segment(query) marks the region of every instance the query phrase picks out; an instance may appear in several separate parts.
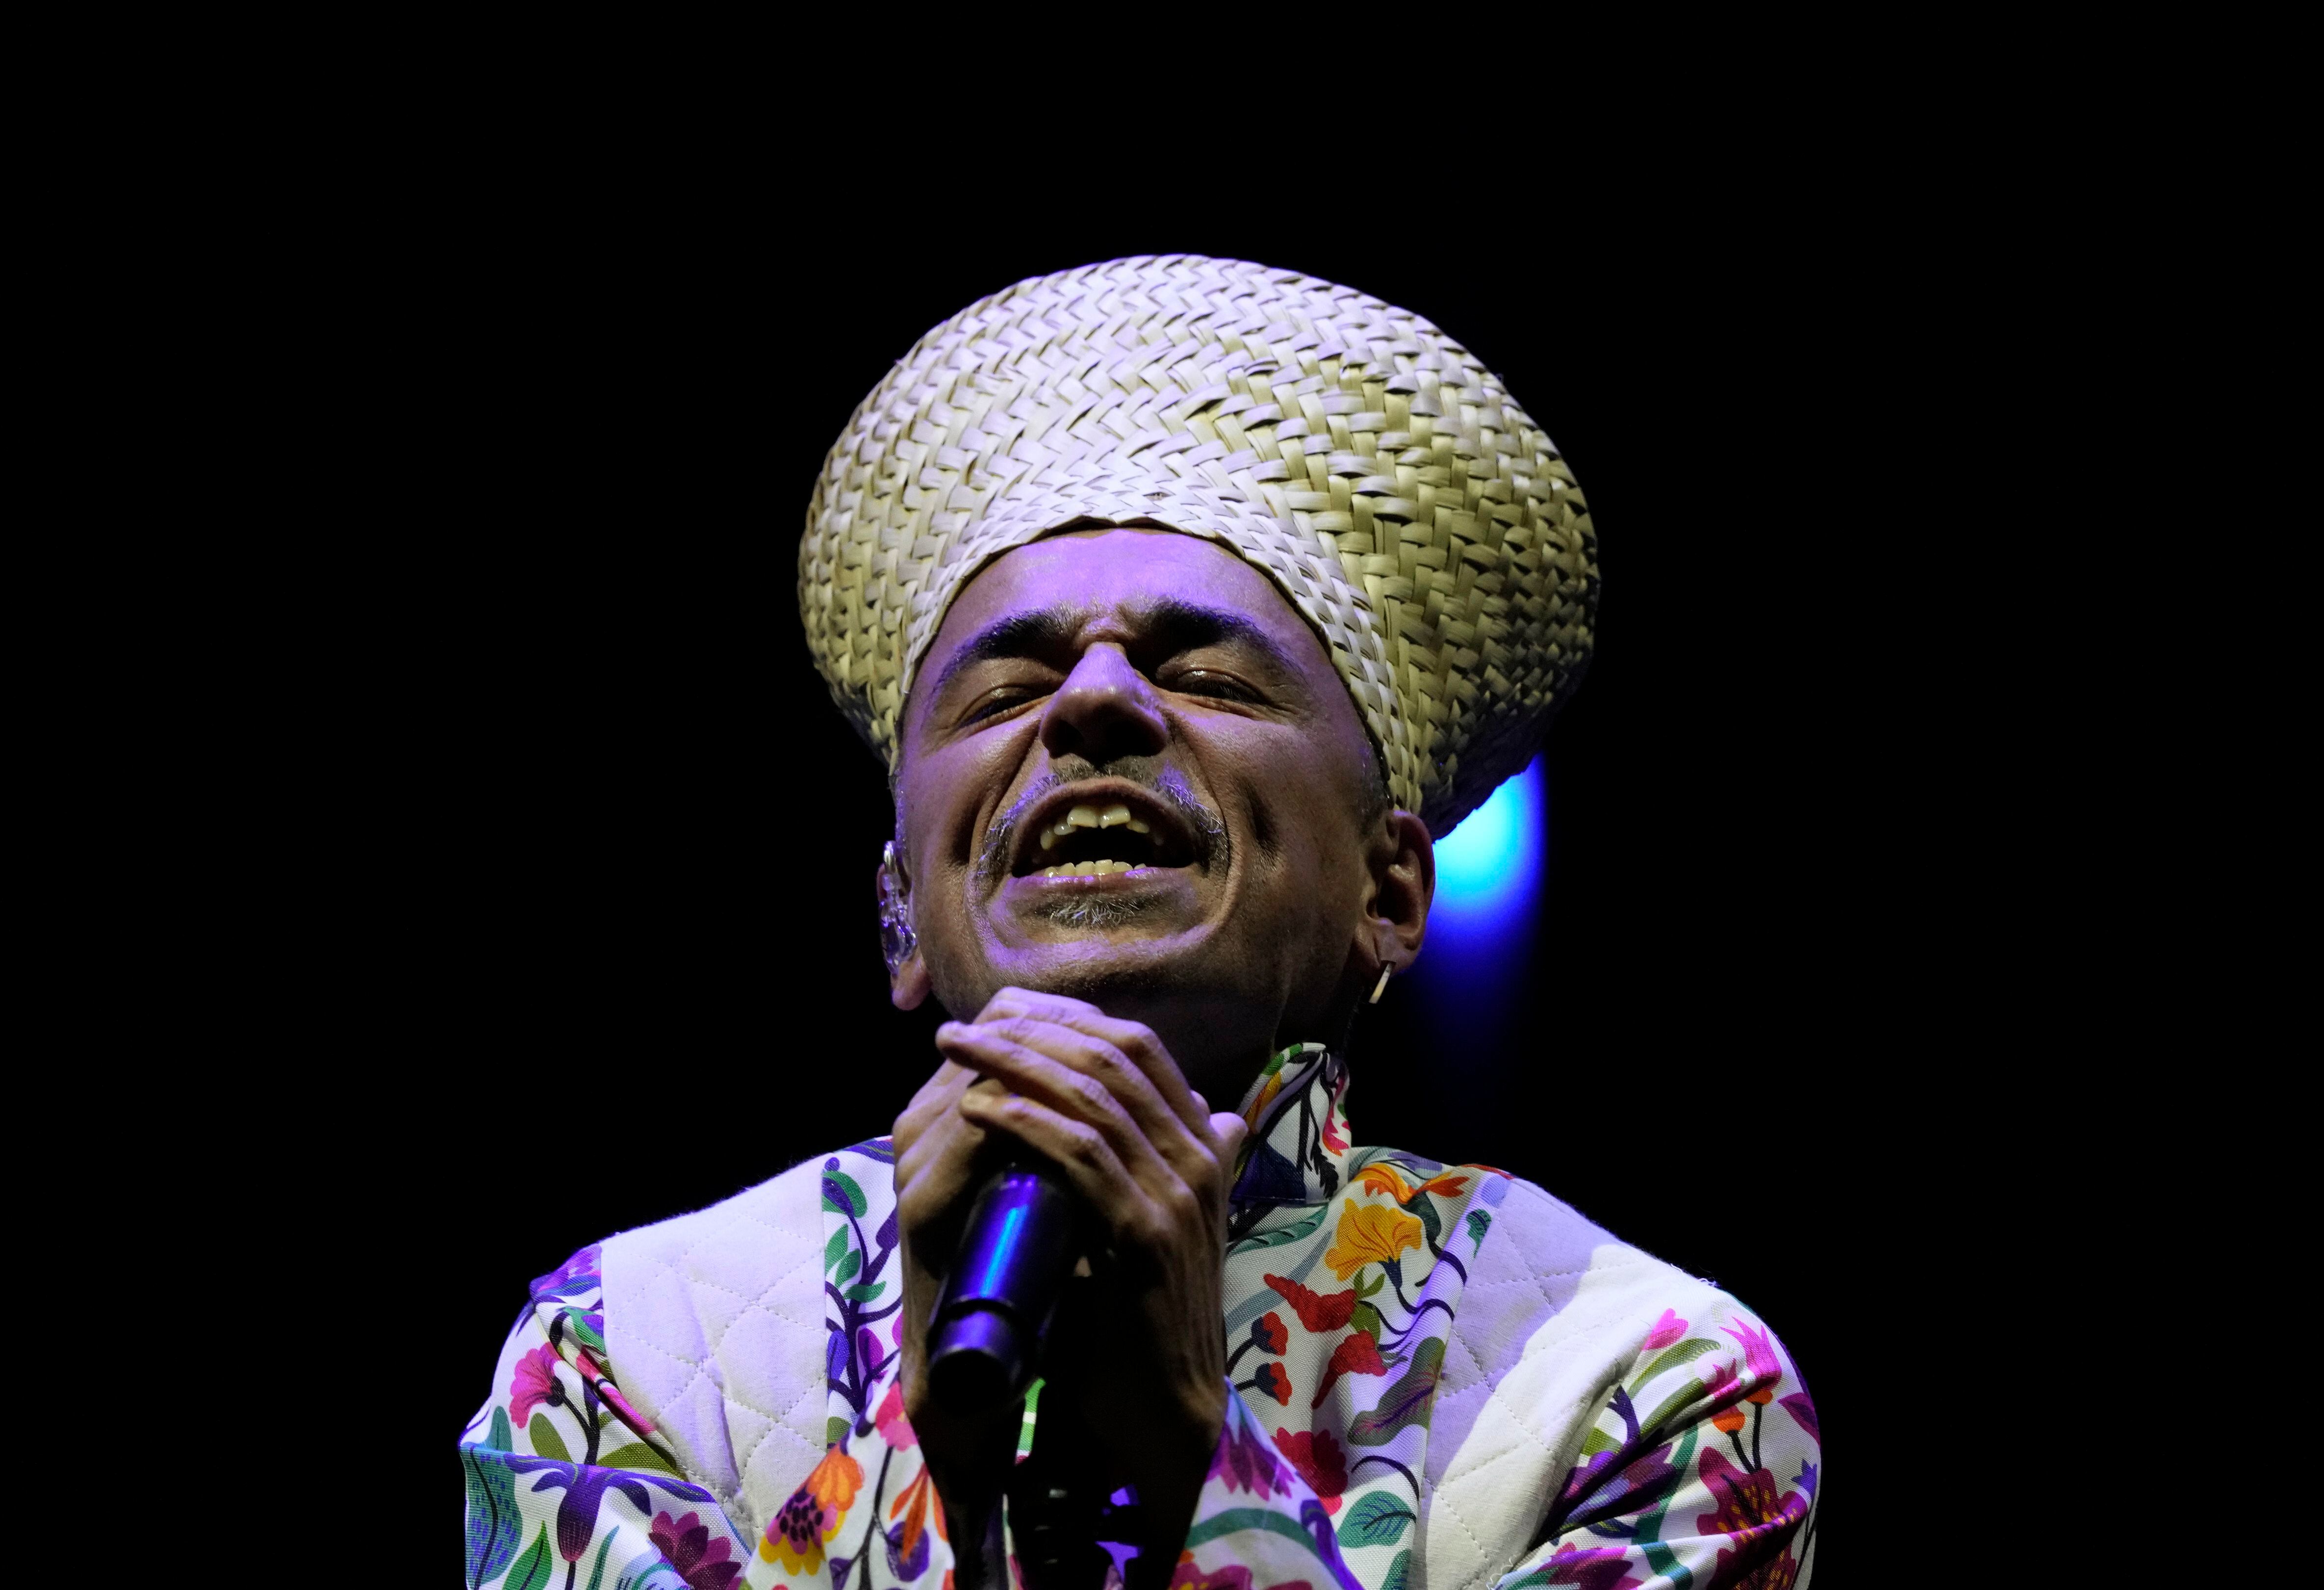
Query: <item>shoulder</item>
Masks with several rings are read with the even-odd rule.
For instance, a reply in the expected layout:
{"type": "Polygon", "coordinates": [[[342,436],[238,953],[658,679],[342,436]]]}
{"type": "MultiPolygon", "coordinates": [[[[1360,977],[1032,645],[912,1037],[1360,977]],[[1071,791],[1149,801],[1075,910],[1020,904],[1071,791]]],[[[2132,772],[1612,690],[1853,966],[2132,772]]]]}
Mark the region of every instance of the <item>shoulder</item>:
{"type": "Polygon", "coordinates": [[[609,1237],[598,1245],[604,1340],[623,1391],[668,1438],[688,1472],[756,1518],[749,1490],[758,1467],[812,1461],[823,1452],[826,1333],[824,1301],[825,1221],[843,1207],[855,1216],[892,1205],[892,1153],[884,1140],[816,1156],[712,1206],[609,1237]]]}
{"type": "Polygon", "coordinates": [[[799,1317],[788,1294],[818,1300],[826,1209],[862,1217],[872,1207],[892,1205],[892,1150],[884,1139],[812,1157],[717,1204],[617,1235],[599,1245],[609,1330],[634,1343],[672,1337],[674,1345],[698,1348],[712,1333],[724,1337],[740,1313],[770,1307],[798,1316],[794,1322],[822,1328],[819,1301],[799,1317]]]}
{"type": "Polygon", "coordinates": [[[1607,1387],[1634,1379],[1645,1368],[1657,1380],[1707,1355],[1773,1360],[1781,1353],[1763,1322],[1719,1287],[1622,1240],[1536,1183],[1496,1175],[1478,1200],[1490,1207],[1491,1227],[1471,1262],[1453,1333],[1466,1350],[1448,1356],[1443,1397],[1461,1434],[1489,1401],[1508,1404],[1521,1423],[1555,1446],[1568,1427],[1577,1430],[1598,1413],[1607,1387]]]}
{"type": "Polygon", "coordinates": [[[1589,1347],[1611,1371],[1660,1347],[1649,1346],[1691,1320],[1729,1320],[1746,1313],[1743,1305],[1714,1285],[1617,1236],[1540,1186],[1511,1176],[1503,1181],[1489,1240],[1480,1246],[1461,1316],[1464,1337],[1480,1349],[1488,1341],[1504,1351],[1538,1350],[1544,1337],[1589,1347]]]}

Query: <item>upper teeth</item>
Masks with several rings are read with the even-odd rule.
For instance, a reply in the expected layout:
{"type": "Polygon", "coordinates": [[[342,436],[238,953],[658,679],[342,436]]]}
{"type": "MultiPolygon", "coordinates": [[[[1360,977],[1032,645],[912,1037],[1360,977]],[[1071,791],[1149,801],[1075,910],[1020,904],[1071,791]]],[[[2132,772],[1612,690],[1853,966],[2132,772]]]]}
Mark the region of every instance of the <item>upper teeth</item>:
{"type": "MultiPolygon", "coordinates": [[[[1126,824],[1132,832],[1145,834],[1151,832],[1150,824],[1132,815],[1126,803],[1115,803],[1101,810],[1089,803],[1073,805],[1061,819],[1041,832],[1041,849],[1053,849],[1059,839],[1067,835],[1075,828],[1102,829],[1126,824]]],[[[1116,869],[1128,869],[1126,865],[1116,869]]]]}
{"type": "Polygon", "coordinates": [[[1052,878],[1065,876],[1099,876],[1135,869],[1137,864],[1109,859],[1098,859],[1059,864],[1044,869],[1043,876],[1052,878]]]}

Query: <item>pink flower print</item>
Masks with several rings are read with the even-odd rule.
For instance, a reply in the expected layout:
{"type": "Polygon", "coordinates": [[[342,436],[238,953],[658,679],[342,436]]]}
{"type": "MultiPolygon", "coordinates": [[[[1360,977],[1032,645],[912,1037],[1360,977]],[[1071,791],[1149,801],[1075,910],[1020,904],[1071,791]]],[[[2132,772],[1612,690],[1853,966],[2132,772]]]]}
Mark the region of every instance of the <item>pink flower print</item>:
{"type": "Polygon", "coordinates": [[[899,1378],[889,1390],[875,1411],[874,1420],[881,1438],[894,1450],[907,1450],[917,1445],[917,1437],[904,1411],[899,1378]]]}
{"type": "Polygon", "coordinates": [[[1649,1333],[1644,1344],[1645,1351],[1656,1352],[1680,1339],[1688,1328],[1689,1322],[1677,1317],[1674,1309],[1665,1309],[1649,1333]]]}
{"type": "Polygon", "coordinates": [[[1722,1326],[1721,1330],[1744,1346],[1748,1377],[1757,1383],[1748,1396],[1748,1401],[1764,1405],[1771,1397],[1784,1374],[1768,1334],[1764,1329],[1755,1329],[1746,1321],[1739,1329],[1722,1326]]]}
{"type": "Polygon", "coordinates": [[[1339,1111],[1339,1099],[1335,1097],[1326,1109],[1320,1134],[1323,1146],[1333,1153],[1347,1153],[1350,1145],[1342,1130],[1342,1124],[1339,1111]]]}
{"type": "Polygon", "coordinates": [[[648,1538],[691,1590],[729,1590],[742,1570],[742,1561],[731,1558],[733,1542],[723,1535],[714,1539],[712,1530],[701,1521],[699,1512],[690,1512],[673,1521],[669,1512],[658,1512],[648,1538]]]}
{"type": "Polygon", "coordinates": [[[560,1361],[555,1348],[546,1345],[521,1355],[512,1375],[510,1388],[512,1420],[520,1429],[528,1424],[535,1408],[544,1402],[553,1405],[561,1404],[564,1399],[554,1373],[560,1361]]]}
{"type": "Polygon", "coordinates": [[[1796,1492],[1779,1493],[1775,1476],[1770,1470],[1740,1471],[1714,1450],[1705,1450],[1697,1472],[1717,1509],[1695,1517],[1698,1535],[1729,1537],[1730,1547],[1720,1550],[1709,1582],[1742,1590],[1791,1590],[1798,1568],[1788,1546],[1807,1512],[1807,1500],[1796,1492]]]}

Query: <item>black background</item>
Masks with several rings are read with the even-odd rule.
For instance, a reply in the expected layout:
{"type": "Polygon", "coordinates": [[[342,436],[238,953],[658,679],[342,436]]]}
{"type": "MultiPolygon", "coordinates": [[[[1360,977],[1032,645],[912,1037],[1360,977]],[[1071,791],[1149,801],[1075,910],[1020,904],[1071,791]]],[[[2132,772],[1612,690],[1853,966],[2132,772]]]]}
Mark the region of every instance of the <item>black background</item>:
{"type": "Polygon", "coordinates": [[[349,666],[327,685],[263,658],[286,734],[326,720],[344,750],[299,771],[278,798],[313,839],[312,942],[290,954],[337,1034],[310,1082],[354,1120],[329,1217],[368,1218],[400,1272],[396,1363],[417,1423],[451,1440],[477,1405],[527,1280],[596,1237],[709,1203],[817,1151],[881,1132],[931,1065],[933,1013],[890,1010],[873,924],[872,873],[889,820],[880,769],[830,707],[798,629],[795,553],[814,473],[857,401],[927,326],[1019,278],[1126,253],[1189,252],[1252,258],[1351,283],[1434,319],[1496,369],[1573,464],[1596,511],[1605,583],[1596,664],[1548,741],[1549,880],[1524,980],[1526,1020],[1487,1044],[1448,1039],[1425,962],[1359,1031],[1351,1110],[1360,1138],[1507,1168],[1545,1185],[1622,1236],[1737,1291],[1786,1338],[1815,1389],[1841,1491],[1819,1558],[1867,1534],[1848,1492],[1886,1405],[1887,1319],[1923,1306],[1930,1207],[1962,1198],[1927,1125],[1966,1107],[1954,1039],[1981,977],[1958,921],[1980,865],[1954,820],[1996,758],[1963,759],[1961,592],[1979,580],[1978,501],[1952,469],[1981,423],[1955,402],[1966,321],[1930,268],[1914,221],[1866,209],[1851,180],[1776,170],[1541,174],[1517,189],[1450,188],[1440,208],[1391,221],[1346,196],[1175,187],[1112,203],[889,192],[840,227],[811,193],[641,172],[545,176],[511,157],[397,202],[349,244],[360,265],[318,321],[358,329],[352,376],[319,385],[334,528],[289,630],[349,666]]]}

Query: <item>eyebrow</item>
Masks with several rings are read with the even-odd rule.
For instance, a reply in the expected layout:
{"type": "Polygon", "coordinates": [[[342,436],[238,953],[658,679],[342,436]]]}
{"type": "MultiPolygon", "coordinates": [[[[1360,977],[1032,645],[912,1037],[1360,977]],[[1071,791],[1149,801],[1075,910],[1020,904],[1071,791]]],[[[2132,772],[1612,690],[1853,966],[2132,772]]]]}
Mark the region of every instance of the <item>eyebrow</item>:
{"type": "MultiPolygon", "coordinates": [[[[1280,643],[1258,623],[1240,612],[1164,596],[1130,611],[1133,624],[1179,650],[1227,642],[1247,645],[1263,654],[1277,667],[1296,677],[1297,664],[1280,643]]],[[[982,628],[947,660],[929,692],[930,700],[940,695],[958,673],[984,660],[1064,650],[1090,620],[1089,610],[1061,602],[1041,609],[1009,615],[982,628]]]]}
{"type": "Polygon", "coordinates": [[[1229,642],[1243,644],[1259,651],[1277,666],[1296,676],[1298,671],[1294,658],[1265,629],[1241,612],[1190,602],[1180,598],[1164,597],[1136,611],[1134,616],[1140,625],[1174,643],[1176,650],[1229,642]]]}
{"type": "Polygon", "coordinates": [[[958,649],[941,670],[929,694],[931,699],[940,695],[957,674],[977,663],[999,657],[1031,655],[1045,650],[1062,649],[1086,621],[1086,611],[1062,602],[1044,609],[1012,614],[983,627],[958,649]]]}

